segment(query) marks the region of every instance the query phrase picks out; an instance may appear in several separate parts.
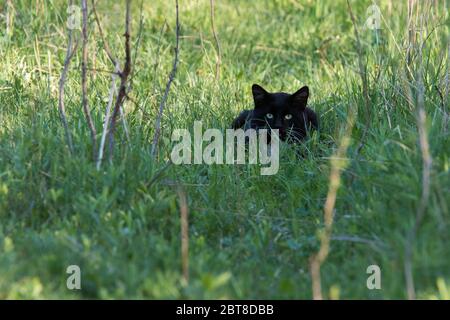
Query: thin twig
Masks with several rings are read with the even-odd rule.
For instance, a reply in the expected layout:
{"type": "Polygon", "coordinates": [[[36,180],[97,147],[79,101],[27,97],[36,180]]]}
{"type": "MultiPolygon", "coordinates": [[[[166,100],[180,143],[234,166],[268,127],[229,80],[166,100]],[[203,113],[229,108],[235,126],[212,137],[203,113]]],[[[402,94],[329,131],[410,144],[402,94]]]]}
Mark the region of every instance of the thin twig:
{"type": "Polygon", "coordinates": [[[9,36],[11,32],[12,19],[11,16],[12,15],[14,14],[14,8],[11,0],[6,0],[6,10],[5,14],[6,30],[6,35],[9,36]]]}
{"type": "Polygon", "coordinates": [[[171,71],[168,82],[167,82],[164,95],[159,106],[159,111],[156,119],[155,130],[152,146],[151,153],[153,157],[156,155],[156,151],[158,146],[161,128],[161,120],[166,102],[168,97],[169,91],[176,74],[178,62],[179,46],[180,26],[179,21],[179,17],[178,0],[175,0],[176,4],[176,40],[175,53],[172,70],[171,71]]]}
{"type": "MultiPolygon", "coordinates": [[[[136,65],[137,61],[137,57],[139,50],[140,45],[142,36],[143,26],[144,22],[143,7],[144,0],[141,0],[140,9],[140,15],[139,28],[137,34],[137,38],[135,46],[134,54],[133,58],[134,66],[136,65]]],[[[137,68],[133,67],[131,72],[129,84],[130,90],[131,90],[132,85],[135,74],[135,69],[137,68]]]]}
{"type": "MultiPolygon", "coordinates": [[[[414,282],[412,262],[413,258],[413,248],[417,235],[419,229],[425,215],[428,205],[429,197],[430,193],[431,179],[432,159],[430,151],[426,127],[425,96],[425,87],[423,81],[423,71],[422,56],[423,46],[421,44],[418,49],[418,70],[416,80],[417,95],[416,104],[416,118],[419,137],[419,142],[422,158],[422,189],[420,201],[418,205],[413,225],[409,231],[407,236],[407,240],[405,248],[405,256],[404,265],[408,299],[414,300],[416,297],[414,282]]],[[[425,17],[422,14],[421,18],[420,33],[420,40],[423,45],[423,35],[425,17]]]]}
{"type": "MultiPolygon", "coordinates": [[[[114,65],[115,69],[114,73],[118,74],[119,76],[124,72],[120,70],[118,61],[114,56],[106,39],[103,32],[103,29],[98,16],[95,4],[95,0],[92,0],[92,12],[94,13],[94,17],[99,30],[100,36],[104,45],[105,52],[106,52],[109,59],[114,65]]],[[[127,140],[129,143],[130,139],[129,132],[125,116],[123,108],[123,103],[119,107],[120,113],[120,118],[122,122],[127,140]]],[[[117,90],[114,84],[115,94],[117,90]]],[[[142,8],[143,2],[141,2],[141,12],[142,8]]],[[[105,116],[108,120],[111,118],[105,116]]],[[[100,164],[97,164],[98,169],[100,164]]],[[[124,99],[128,96],[125,95],[124,99]]],[[[104,149],[102,146],[100,149],[104,149]]],[[[102,159],[99,156],[98,159],[102,159]]],[[[110,73],[110,71],[105,71],[110,73]]],[[[135,55],[136,58],[136,52],[135,55]]],[[[142,14],[141,17],[142,19],[142,14]]],[[[137,47],[136,50],[137,52],[137,47]]],[[[100,161],[102,160],[97,160],[100,161]]]]}
{"type": "Polygon", "coordinates": [[[342,159],[346,156],[347,149],[350,143],[350,137],[354,122],[353,112],[350,112],[348,118],[346,131],[340,142],[338,149],[335,154],[335,156],[330,160],[331,164],[330,180],[328,192],[324,207],[324,220],[325,228],[321,233],[320,237],[321,243],[319,251],[310,258],[310,268],[312,283],[313,299],[318,300],[322,300],[321,280],[320,271],[321,266],[328,256],[331,238],[333,223],[333,215],[337,196],[337,192],[340,186],[341,172],[345,166],[345,160],[342,159]]]}
{"type": "Polygon", "coordinates": [[[124,104],[122,104],[122,106],[120,108],[120,117],[123,127],[126,139],[129,144],[130,141],[130,136],[126,119],[124,109],[124,104]]]}
{"type": "MultiPolygon", "coordinates": [[[[58,106],[60,115],[61,121],[63,125],[67,142],[68,147],[71,154],[73,154],[74,150],[73,146],[72,137],[68,125],[65,111],[64,94],[65,84],[70,62],[76,50],[78,45],[78,40],[73,47],[72,42],[73,42],[72,35],[72,29],[68,27],[68,42],[66,54],[62,72],[60,77],[59,86],[58,106]]],[[[73,0],[69,0],[69,6],[73,6],[73,0]]]]}
{"type": "MultiPolygon", "coordinates": [[[[444,79],[445,83],[445,89],[444,94],[446,103],[448,101],[448,97],[450,92],[450,76],[449,63],[447,63],[446,66],[446,70],[444,79]]],[[[450,36],[448,36],[449,42],[448,40],[447,51],[447,59],[449,59],[450,55],[450,36]]],[[[448,104],[447,105],[448,107],[448,104]]]]}
{"type": "Polygon", "coordinates": [[[116,100],[113,113],[111,119],[110,129],[109,134],[109,155],[111,161],[113,156],[114,142],[114,136],[116,128],[116,120],[125,99],[127,95],[126,91],[128,78],[131,70],[131,60],[130,37],[130,10],[131,0],[127,0],[126,3],[125,33],[124,35],[125,39],[125,63],[124,68],[120,75],[121,81],[118,94],[116,100]]]}
{"type": "Polygon", "coordinates": [[[96,131],[91,115],[88,104],[87,89],[87,78],[88,44],[88,31],[87,33],[88,15],[87,0],[82,0],[82,17],[83,15],[82,24],[82,37],[83,41],[82,60],[82,100],[83,110],[90,132],[92,142],[93,158],[95,161],[96,157],[96,131]]]}
{"type": "Polygon", "coordinates": [[[360,243],[367,244],[376,247],[384,247],[387,245],[386,244],[377,240],[373,240],[364,238],[358,236],[342,235],[338,235],[334,236],[331,236],[331,240],[336,241],[344,241],[360,243]]]}
{"type": "Polygon", "coordinates": [[[366,66],[363,62],[363,52],[358,30],[356,20],[351,7],[349,0],[347,0],[348,9],[352,22],[354,30],[356,41],[356,45],[358,57],[359,74],[360,74],[362,85],[363,95],[365,103],[365,108],[366,116],[364,130],[361,138],[360,143],[356,150],[356,154],[359,154],[365,143],[366,138],[371,120],[372,114],[370,103],[369,92],[368,94],[369,88],[367,74],[366,66]]]}
{"type": "MultiPolygon", "coordinates": [[[[144,0],[141,0],[140,7],[140,15],[139,26],[137,34],[137,40],[136,40],[134,53],[132,61],[133,61],[134,65],[131,70],[129,78],[129,82],[128,87],[125,98],[131,101],[137,106],[137,102],[129,98],[128,92],[132,91],[134,77],[136,73],[135,73],[139,49],[141,41],[144,22],[144,18],[143,9],[144,0]]],[[[120,114],[123,125],[126,138],[128,142],[130,142],[130,137],[128,128],[125,115],[123,105],[120,109],[120,114]]]]}
{"type": "MultiPolygon", "coordinates": [[[[406,60],[407,72],[409,67],[413,60],[412,58],[411,49],[414,46],[415,42],[415,27],[413,23],[412,22],[412,16],[413,16],[415,0],[408,0],[408,17],[407,22],[408,38],[408,42],[406,50],[406,60]]],[[[411,75],[409,71],[407,75],[411,75]]]]}
{"type": "Polygon", "coordinates": [[[107,41],[106,41],[100,21],[97,13],[95,4],[95,0],[92,0],[92,11],[94,15],[95,20],[99,30],[100,36],[102,40],[106,54],[112,63],[114,67],[115,66],[117,65],[117,61],[112,52],[107,41]]]}
{"type": "Polygon", "coordinates": [[[426,115],[423,108],[419,107],[417,120],[419,135],[419,141],[422,157],[422,192],[420,202],[416,212],[414,224],[408,235],[405,251],[405,274],[407,287],[408,299],[413,300],[416,298],[412,267],[413,246],[419,229],[426,212],[428,205],[429,196],[430,192],[432,160],[429,149],[427,134],[425,127],[426,119],[426,115]]]}
{"type": "Polygon", "coordinates": [[[182,270],[183,278],[187,285],[189,281],[189,239],[188,226],[189,228],[188,220],[188,216],[189,212],[187,198],[186,193],[184,189],[181,185],[177,185],[176,190],[179,197],[180,214],[181,224],[181,250],[182,270]]]}
{"type": "MultiPolygon", "coordinates": [[[[105,117],[103,126],[103,130],[101,138],[100,146],[98,154],[97,162],[96,166],[97,170],[99,170],[103,159],[105,140],[106,142],[106,138],[108,131],[108,127],[110,119],[111,109],[114,96],[117,90],[116,85],[116,78],[118,74],[119,73],[112,73],[111,80],[111,86],[109,92],[108,104],[107,105],[105,117]]],[[[116,66],[116,71],[120,70],[120,67],[118,63],[116,66]]]]}
{"type": "Polygon", "coordinates": [[[220,44],[215,28],[215,17],[214,19],[215,13],[214,0],[210,0],[210,9],[211,23],[211,27],[216,46],[216,69],[215,78],[217,81],[220,77],[221,54],[221,49],[220,44]]]}
{"type": "MultiPolygon", "coordinates": [[[[154,54],[155,58],[154,64],[153,71],[154,78],[153,76],[153,92],[156,93],[161,89],[159,84],[157,89],[156,87],[157,81],[158,79],[157,74],[158,68],[160,64],[160,53],[162,44],[161,43],[162,36],[167,23],[165,19],[163,23],[159,32],[159,35],[157,43],[157,47],[155,55],[154,54]]],[[[150,91],[147,95],[146,100],[150,95],[150,91]]]]}
{"type": "Polygon", "coordinates": [[[434,85],[434,87],[438,93],[440,100],[440,106],[443,111],[445,110],[445,106],[443,94],[442,93],[438,86],[439,85],[434,85]]]}

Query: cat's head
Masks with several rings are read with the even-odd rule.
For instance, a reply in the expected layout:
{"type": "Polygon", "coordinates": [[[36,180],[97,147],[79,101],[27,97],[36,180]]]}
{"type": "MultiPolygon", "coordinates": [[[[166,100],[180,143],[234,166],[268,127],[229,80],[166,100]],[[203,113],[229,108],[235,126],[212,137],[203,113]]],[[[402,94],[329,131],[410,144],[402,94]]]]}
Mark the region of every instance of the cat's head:
{"type": "Polygon", "coordinates": [[[307,126],[307,116],[305,112],[309,95],[309,90],[307,86],[304,86],[292,94],[282,92],[270,93],[260,86],[254,83],[252,90],[254,100],[255,108],[253,112],[253,120],[258,127],[265,127],[279,130],[280,138],[285,141],[290,138],[294,140],[301,140],[306,136],[307,126]]]}

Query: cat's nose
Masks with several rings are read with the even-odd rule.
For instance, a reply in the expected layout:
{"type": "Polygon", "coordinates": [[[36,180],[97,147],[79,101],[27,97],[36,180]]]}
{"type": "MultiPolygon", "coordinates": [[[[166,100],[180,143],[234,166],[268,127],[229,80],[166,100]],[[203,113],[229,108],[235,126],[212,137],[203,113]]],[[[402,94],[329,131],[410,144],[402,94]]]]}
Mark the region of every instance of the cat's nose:
{"type": "Polygon", "coordinates": [[[272,128],[277,129],[281,129],[282,127],[282,122],[280,118],[276,119],[276,120],[274,124],[274,127],[272,128]]]}

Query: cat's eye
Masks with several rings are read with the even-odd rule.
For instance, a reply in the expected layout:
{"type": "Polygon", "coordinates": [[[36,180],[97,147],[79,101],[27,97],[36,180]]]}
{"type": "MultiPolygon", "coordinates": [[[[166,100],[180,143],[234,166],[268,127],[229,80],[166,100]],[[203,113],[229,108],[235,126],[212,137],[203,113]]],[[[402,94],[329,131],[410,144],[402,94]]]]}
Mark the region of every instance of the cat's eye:
{"type": "Polygon", "coordinates": [[[292,119],[292,114],[286,114],[285,117],[286,120],[288,120],[292,119]]]}
{"type": "Polygon", "coordinates": [[[272,119],[273,118],[273,114],[269,113],[267,113],[266,116],[268,119],[272,119]]]}

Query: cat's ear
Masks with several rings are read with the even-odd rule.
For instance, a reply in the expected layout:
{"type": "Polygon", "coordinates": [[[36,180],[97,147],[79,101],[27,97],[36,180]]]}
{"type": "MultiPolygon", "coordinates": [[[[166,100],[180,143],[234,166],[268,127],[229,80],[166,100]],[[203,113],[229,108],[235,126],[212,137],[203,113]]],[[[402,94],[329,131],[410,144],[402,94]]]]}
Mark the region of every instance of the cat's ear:
{"type": "Polygon", "coordinates": [[[303,110],[304,109],[306,108],[307,102],[309,95],[309,88],[306,86],[304,86],[293,94],[291,96],[291,101],[294,106],[299,108],[303,110]]]}
{"type": "Polygon", "coordinates": [[[255,106],[255,107],[259,107],[265,100],[269,93],[263,88],[260,86],[256,84],[253,84],[252,87],[252,92],[254,100],[255,106]]]}

